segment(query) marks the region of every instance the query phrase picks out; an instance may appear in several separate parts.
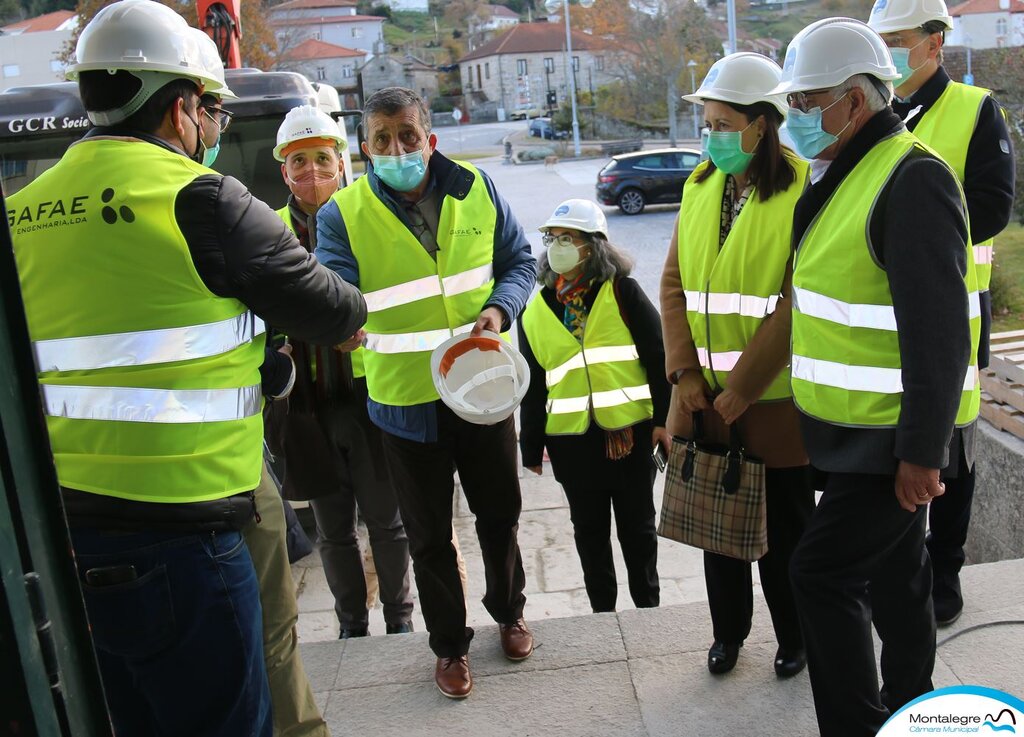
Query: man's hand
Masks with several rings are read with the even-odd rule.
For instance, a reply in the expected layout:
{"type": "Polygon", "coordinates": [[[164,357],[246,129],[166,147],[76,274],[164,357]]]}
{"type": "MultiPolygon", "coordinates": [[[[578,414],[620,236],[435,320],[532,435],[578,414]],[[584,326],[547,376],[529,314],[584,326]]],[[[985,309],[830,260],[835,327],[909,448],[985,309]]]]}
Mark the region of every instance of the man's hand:
{"type": "Polygon", "coordinates": [[[281,353],[290,357],[292,357],[292,347],[290,343],[286,342],[278,348],[277,352],[281,353]]]}
{"type": "Polygon", "coordinates": [[[730,425],[738,419],[746,410],[751,405],[748,401],[729,389],[725,389],[714,401],[714,408],[722,418],[726,425],[730,425]]]}
{"type": "Polygon", "coordinates": [[[501,309],[495,306],[491,306],[484,309],[480,314],[471,332],[471,336],[478,336],[482,331],[487,330],[500,335],[505,316],[501,309]]]}
{"type": "Polygon", "coordinates": [[[542,464],[537,466],[525,466],[526,469],[537,475],[542,475],[543,469],[542,464]]]}
{"type": "Polygon", "coordinates": [[[663,427],[654,427],[652,433],[652,447],[655,448],[660,444],[664,449],[667,455],[671,449],[672,441],[671,434],[663,427]]]}
{"type": "Polygon", "coordinates": [[[708,399],[711,393],[710,388],[700,371],[696,370],[687,370],[682,375],[677,383],[676,392],[677,401],[681,404],[684,410],[691,413],[697,411],[711,409],[711,405],[708,399]]]}
{"type": "Polygon", "coordinates": [[[896,474],[895,489],[898,502],[903,509],[909,512],[915,512],[917,507],[928,503],[934,498],[942,495],[945,491],[945,485],[940,481],[939,470],[927,468],[900,460],[896,474]]]}
{"type": "Polygon", "coordinates": [[[335,350],[345,353],[349,353],[354,351],[360,347],[367,334],[365,330],[361,328],[350,338],[342,343],[336,345],[335,350]]]}

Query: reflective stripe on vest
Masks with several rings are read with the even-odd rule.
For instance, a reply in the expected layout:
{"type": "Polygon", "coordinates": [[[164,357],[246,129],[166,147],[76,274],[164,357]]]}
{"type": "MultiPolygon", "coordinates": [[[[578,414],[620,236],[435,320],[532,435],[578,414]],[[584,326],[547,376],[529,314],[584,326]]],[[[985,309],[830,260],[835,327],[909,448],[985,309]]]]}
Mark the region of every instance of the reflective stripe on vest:
{"type": "Polygon", "coordinates": [[[370,177],[362,177],[333,196],[347,229],[350,245],[358,266],[360,286],[368,305],[364,364],[369,395],[374,401],[391,406],[408,406],[438,399],[430,373],[430,352],[453,334],[470,330],[493,291],[493,250],[497,213],[480,172],[470,164],[457,162],[460,167],[474,175],[469,191],[443,197],[438,222],[436,262],[407,227],[370,188],[370,177]]]}
{"type": "MultiPolygon", "coordinates": [[[[792,382],[794,399],[805,414],[833,424],[856,427],[895,427],[899,421],[903,388],[899,339],[887,274],[876,262],[867,239],[869,219],[879,197],[896,168],[921,143],[905,130],[876,144],[845,179],[809,227],[797,249],[793,281],[793,344],[792,382]]],[[[963,426],[977,418],[980,394],[975,360],[980,332],[980,303],[973,260],[969,256],[966,283],[973,355],[963,383],[956,423],[963,426]]]]}
{"type": "Polygon", "coordinates": [[[259,368],[264,358],[263,326],[240,301],[215,296],[201,280],[175,218],[175,202],[180,191],[199,176],[215,176],[215,172],[161,147],[139,141],[95,137],[73,144],[57,164],[7,200],[14,217],[12,233],[29,330],[38,362],[40,390],[59,482],[64,486],[93,493],[147,502],[182,503],[215,499],[255,489],[261,476],[262,428],[259,368]],[[45,211],[42,204],[76,201],[81,217],[54,220],[48,228],[29,227],[24,214],[45,211]]]}
{"type": "Polygon", "coordinates": [[[600,287],[586,322],[582,344],[572,335],[539,294],[530,301],[521,319],[524,332],[538,362],[545,371],[545,382],[548,396],[546,430],[549,435],[582,434],[589,430],[591,415],[599,426],[610,431],[628,427],[654,416],[648,380],[631,335],[620,314],[612,282],[605,282],[600,287]]]}
{"type": "Polygon", "coordinates": [[[169,390],[132,388],[61,385],[43,385],[41,389],[46,413],[51,416],[83,420],[101,420],[138,423],[159,423],[172,424],[221,422],[239,420],[259,414],[262,407],[260,385],[234,389],[208,390],[186,389],[169,390]]]}
{"type": "Polygon", "coordinates": [[[287,204],[282,208],[274,212],[281,218],[291,232],[295,235],[295,229],[292,221],[289,204],[288,206],[287,204]]]}
{"type": "MultiPolygon", "coordinates": [[[[766,317],[775,311],[791,254],[793,210],[807,183],[810,169],[806,163],[788,155],[786,160],[795,171],[795,180],[786,191],[774,194],[767,202],[761,202],[756,189],[752,190],[721,247],[720,242],[721,207],[727,176],[717,169],[699,184],[696,179],[708,171],[709,163],[702,164],[685,183],[677,233],[679,274],[686,304],[689,327],[705,378],[711,387],[724,388],[740,356],[766,317]]],[[[762,395],[761,400],[779,400],[791,396],[788,370],[782,370],[762,395]]]]}
{"type": "Polygon", "coordinates": [[[235,317],[203,325],[101,335],[34,341],[33,346],[38,372],[90,370],[185,361],[222,354],[241,346],[265,332],[265,323],[249,311],[235,317]]]}
{"type": "MultiPolygon", "coordinates": [[[[950,81],[936,101],[920,119],[914,129],[913,134],[938,153],[950,166],[956,174],[960,182],[964,182],[969,145],[976,128],[982,105],[991,92],[987,89],[950,81]]],[[[990,287],[993,256],[993,239],[974,245],[979,291],[988,291],[990,287]]]]}

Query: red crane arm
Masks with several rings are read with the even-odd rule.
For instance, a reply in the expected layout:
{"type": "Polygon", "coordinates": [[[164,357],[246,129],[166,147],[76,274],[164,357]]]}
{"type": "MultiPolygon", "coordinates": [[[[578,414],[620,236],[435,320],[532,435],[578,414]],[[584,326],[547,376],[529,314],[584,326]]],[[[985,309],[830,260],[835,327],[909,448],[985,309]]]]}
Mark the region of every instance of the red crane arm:
{"type": "Polygon", "coordinates": [[[240,10],[240,0],[197,0],[197,8],[200,28],[210,36],[216,43],[222,59],[226,68],[241,68],[240,41],[242,34],[240,10]]]}

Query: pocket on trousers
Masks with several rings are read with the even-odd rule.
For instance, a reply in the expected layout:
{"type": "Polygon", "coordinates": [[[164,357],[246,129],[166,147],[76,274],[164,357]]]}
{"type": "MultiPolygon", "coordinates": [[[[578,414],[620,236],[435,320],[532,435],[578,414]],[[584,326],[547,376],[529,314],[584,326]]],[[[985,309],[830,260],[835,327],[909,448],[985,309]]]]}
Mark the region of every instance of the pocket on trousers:
{"type": "Polygon", "coordinates": [[[98,649],[119,657],[132,658],[148,657],[162,651],[172,644],[176,635],[174,611],[166,566],[160,564],[134,581],[108,586],[93,586],[83,582],[82,587],[94,643],[98,649]]]}

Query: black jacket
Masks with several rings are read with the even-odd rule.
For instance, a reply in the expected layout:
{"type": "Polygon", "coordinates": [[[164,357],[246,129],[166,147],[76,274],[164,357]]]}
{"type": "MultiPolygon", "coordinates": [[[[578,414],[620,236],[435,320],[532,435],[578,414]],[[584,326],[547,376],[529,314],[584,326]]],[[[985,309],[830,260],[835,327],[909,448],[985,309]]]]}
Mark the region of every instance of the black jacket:
{"type": "MultiPolygon", "coordinates": [[[[252,196],[243,184],[233,178],[213,174],[200,176],[180,190],[175,201],[175,218],[188,246],[196,271],[208,289],[220,297],[238,299],[266,322],[306,341],[330,345],[347,340],[366,320],[366,307],[361,293],[317,262],[266,203],[252,196]]],[[[72,524],[89,526],[204,527],[233,526],[251,504],[235,496],[218,501],[176,505],[139,503],[64,488],[65,506],[72,524]]],[[[94,128],[86,136],[126,136],[142,140],[138,145],[158,145],[180,154],[179,150],[155,137],[114,128],[94,128]]]]}
{"type": "MultiPolygon", "coordinates": [[[[518,324],[518,345],[531,370],[530,386],[520,408],[520,446],[524,466],[541,466],[544,448],[548,448],[556,477],[561,482],[600,483],[605,480],[611,464],[635,466],[646,473],[651,469],[651,426],[665,427],[672,387],[666,380],[664,371],[665,359],[660,317],[640,285],[633,278],[623,277],[616,280],[615,291],[621,314],[632,336],[650,385],[653,407],[653,420],[634,425],[634,453],[621,461],[607,461],[603,455],[605,431],[592,421],[586,433],[578,436],[549,436],[545,434],[547,393],[544,369],[539,365],[523,329],[521,319],[518,324]]],[[[560,318],[564,315],[564,306],[558,302],[553,289],[544,287],[537,296],[560,318]]],[[[585,299],[589,309],[597,296],[599,284],[589,290],[585,299]]]]}
{"type": "MultiPolygon", "coordinates": [[[[981,105],[975,127],[968,146],[963,185],[968,208],[972,241],[977,244],[996,236],[1005,228],[1011,218],[1015,187],[1015,161],[1010,134],[1000,105],[989,95],[981,105]]],[[[939,67],[936,73],[906,101],[894,101],[893,109],[904,121],[909,131],[913,132],[926,113],[937,101],[951,80],[943,67],[939,67]]],[[[989,336],[992,319],[990,294],[986,291],[981,294],[982,320],[981,341],[979,347],[979,367],[986,368],[989,360],[989,336]]]]}
{"type": "MultiPolygon", "coordinates": [[[[870,246],[888,278],[899,335],[904,390],[899,423],[895,429],[859,429],[836,426],[802,415],[803,433],[811,463],[825,472],[894,474],[899,460],[939,470],[949,465],[949,449],[970,353],[967,289],[965,284],[967,227],[956,178],[944,164],[922,150],[913,152],[901,162],[880,195],[869,222],[870,246]]],[[[798,244],[809,225],[846,176],[877,142],[904,129],[902,122],[890,109],[877,113],[847,145],[817,183],[811,186],[798,202],[794,217],[794,243],[798,244]]]]}

